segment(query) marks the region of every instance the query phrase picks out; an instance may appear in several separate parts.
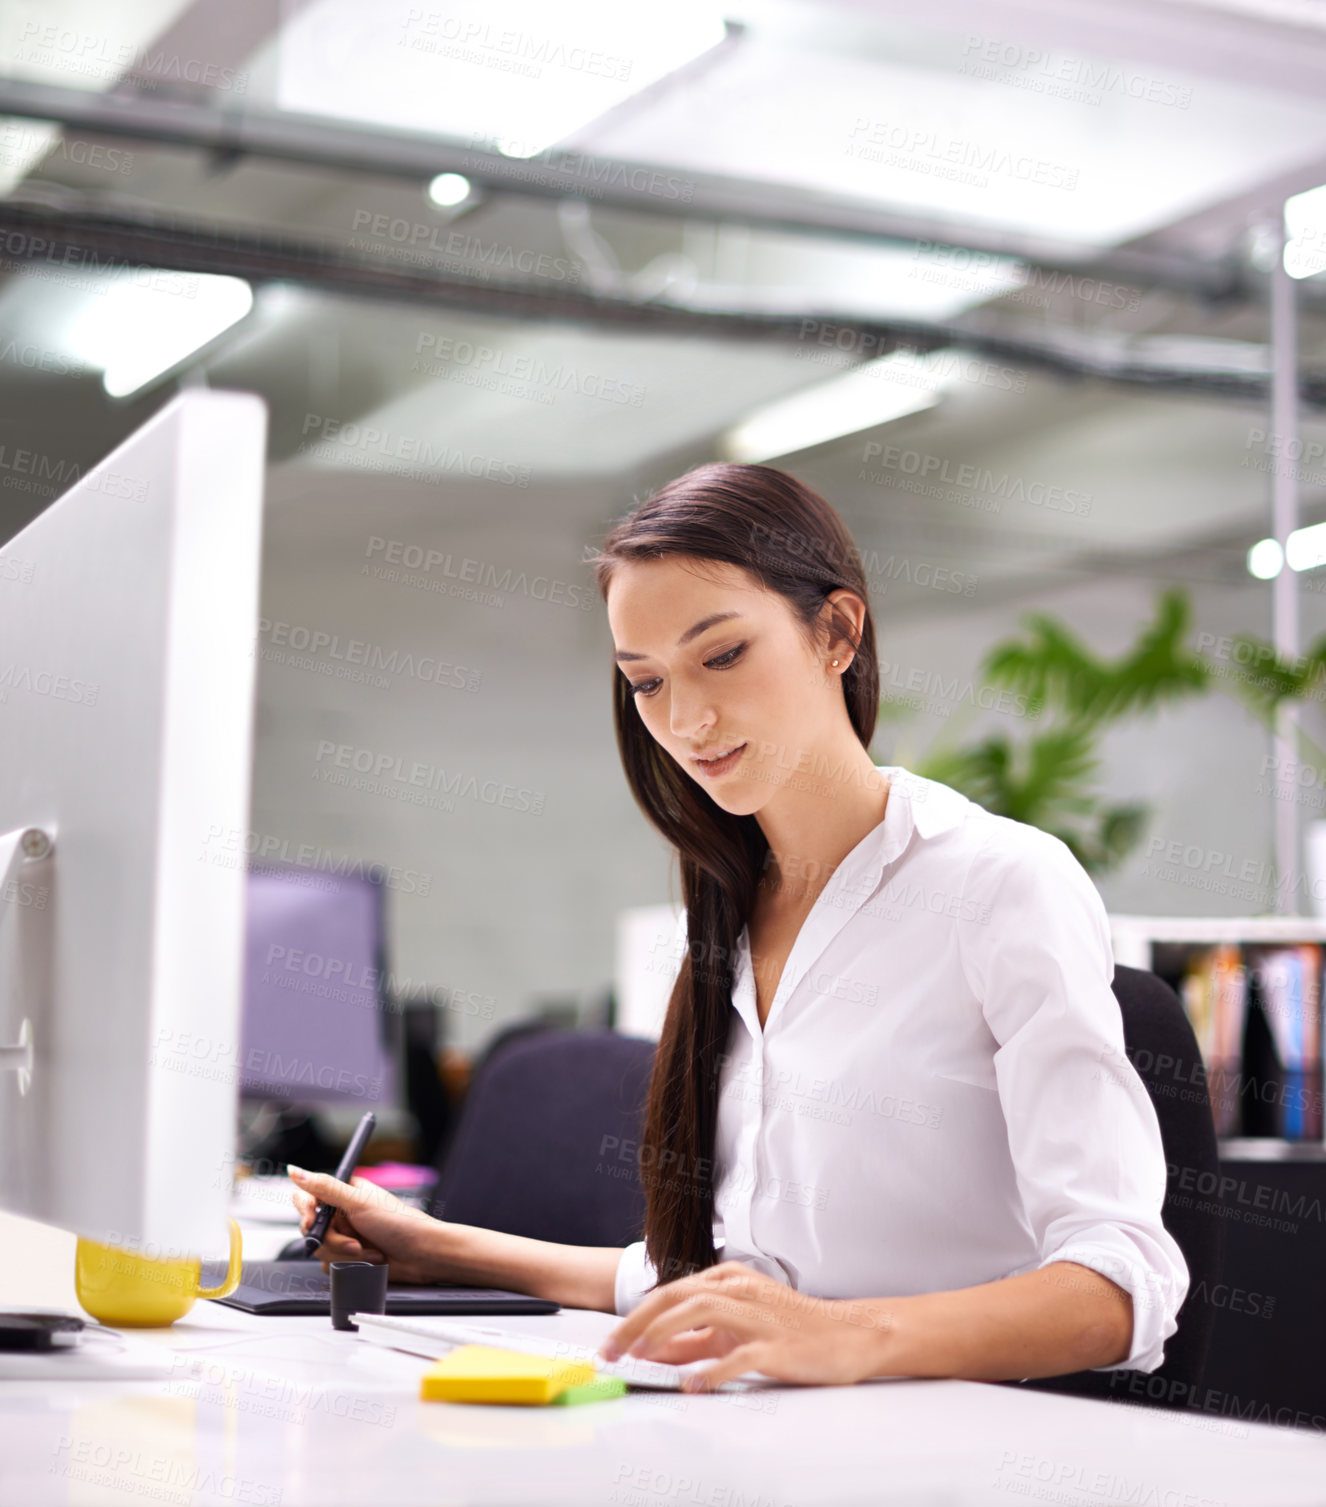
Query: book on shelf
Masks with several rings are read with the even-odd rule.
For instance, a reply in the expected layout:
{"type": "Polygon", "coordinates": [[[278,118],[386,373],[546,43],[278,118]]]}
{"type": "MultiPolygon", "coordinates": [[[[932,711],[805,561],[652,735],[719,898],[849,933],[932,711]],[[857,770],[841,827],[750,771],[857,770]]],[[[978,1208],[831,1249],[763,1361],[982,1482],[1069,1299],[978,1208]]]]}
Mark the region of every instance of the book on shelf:
{"type": "MultiPolygon", "coordinates": [[[[1183,946],[1179,991],[1203,1057],[1217,1136],[1225,1138],[1243,1135],[1273,1136],[1291,1140],[1321,1140],[1323,1133],[1322,1092],[1322,997],[1326,955],[1320,943],[1221,942],[1183,946]]],[[[1165,944],[1166,953],[1178,944],[1165,944]]]]}
{"type": "Polygon", "coordinates": [[[1248,976],[1240,948],[1230,942],[1192,949],[1179,989],[1202,1055],[1217,1135],[1224,1137],[1236,1135],[1240,1124],[1240,1080],[1243,1056],[1242,1046],[1248,1007],[1248,976]]]}
{"type": "Polygon", "coordinates": [[[1322,948],[1314,943],[1261,950],[1254,965],[1256,982],[1260,992],[1260,1006],[1268,1028],[1282,1080],[1282,1092],[1276,1098],[1280,1135],[1292,1140],[1322,1138],[1321,1053],[1322,948]]]}

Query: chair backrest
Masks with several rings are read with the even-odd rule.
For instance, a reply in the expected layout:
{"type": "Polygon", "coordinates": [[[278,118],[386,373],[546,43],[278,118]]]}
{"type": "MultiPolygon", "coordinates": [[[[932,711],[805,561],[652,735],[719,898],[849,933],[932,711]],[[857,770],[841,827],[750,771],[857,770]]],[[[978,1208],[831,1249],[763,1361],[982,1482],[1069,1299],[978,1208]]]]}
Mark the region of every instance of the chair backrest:
{"type": "Polygon", "coordinates": [[[1040,1389],[1176,1407],[1189,1406],[1199,1393],[1215,1319],[1211,1296],[1220,1276],[1224,1229],[1213,1202],[1200,1191],[1215,1189],[1219,1176],[1218,1148],[1201,1056],[1196,1038],[1179,997],[1167,983],[1148,971],[1117,965],[1112,986],[1121,1010],[1126,1055],[1140,1076],[1155,1108],[1169,1174],[1162,1220],[1183,1253],[1190,1274],[1189,1293],[1177,1316],[1177,1332],[1166,1342],[1164,1363],[1152,1373],[1089,1370],[1013,1384],[1040,1389]]]}
{"type": "Polygon", "coordinates": [[[645,1200],[636,1164],[655,1044],[612,1032],[544,1029],[515,1037],[489,1056],[472,1082],[430,1206],[435,1217],[566,1244],[622,1247],[642,1237],[645,1200]]]}

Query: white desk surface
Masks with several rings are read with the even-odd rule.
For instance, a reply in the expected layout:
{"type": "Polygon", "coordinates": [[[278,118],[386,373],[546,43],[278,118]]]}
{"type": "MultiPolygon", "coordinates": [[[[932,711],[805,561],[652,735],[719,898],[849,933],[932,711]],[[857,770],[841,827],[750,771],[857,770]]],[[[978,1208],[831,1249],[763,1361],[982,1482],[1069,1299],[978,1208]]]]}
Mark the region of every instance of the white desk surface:
{"type": "MultiPolygon", "coordinates": [[[[180,1507],[396,1507],[477,1503],[606,1504],[629,1507],[796,1507],[819,1503],[951,1507],[1030,1500],[1082,1507],[1127,1503],[1171,1507],[1294,1507],[1326,1503],[1326,1436],[1318,1432],[965,1382],[924,1380],[705,1396],[637,1393],[614,1401],[565,1409],[420,1403],[416,1389],[426,1363],[333,1330],[323,1318],[259,1318],[203,1301],[170,1331],[134,1331],[176,1352],[179,1373],[164,1381],[0,1382],[0,1502],[17,1507],[176,1504],[180,1507]]],[[[0,1213],[0,1305],[74,1306],[73,1237],[0,1213]]],[[[594,1342],[615,1322],[610,1315],[567,1309],[557,1315],[496,1320],[504,1325],[594,1342]]],[[[257,1256],[262,1227],[247,1227],[257,1256]]]]}

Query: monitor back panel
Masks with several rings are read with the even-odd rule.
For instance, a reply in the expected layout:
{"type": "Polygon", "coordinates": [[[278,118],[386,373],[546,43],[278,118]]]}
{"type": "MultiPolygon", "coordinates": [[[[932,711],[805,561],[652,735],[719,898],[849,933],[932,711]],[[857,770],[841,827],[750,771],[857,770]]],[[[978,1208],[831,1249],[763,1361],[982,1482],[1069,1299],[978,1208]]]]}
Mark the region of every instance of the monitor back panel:
{"type": "Polygon", "coordinates": [[[0,903],[0,1039],[13,1042],[25,1017],[34,1025],[35,1065],[30,1091],[21,1096],[14,1074],[0,1075],[0,1204],[23,1215],[148,1254],[211,1253],[224,1244],[237,1095],[246,835],[249,818],[266,410],[248,394],[194,391],[175,399],[0,550],[22,567],[0,590],[0,832],[38,825],[55,833],[52,857],[22,864],[0,903]]]}

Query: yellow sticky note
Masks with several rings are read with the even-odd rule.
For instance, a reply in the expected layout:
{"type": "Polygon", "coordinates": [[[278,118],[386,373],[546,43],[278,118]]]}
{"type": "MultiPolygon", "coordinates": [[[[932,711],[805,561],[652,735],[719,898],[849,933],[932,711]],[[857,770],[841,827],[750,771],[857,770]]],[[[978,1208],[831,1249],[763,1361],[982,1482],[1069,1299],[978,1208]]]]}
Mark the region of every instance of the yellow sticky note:
{"type": "Polygon", "coordinates": [[[482,1345],[461,1345],[433,1364],[421,1379],[420,1399],[458,1402],[540,1404],[549,1403],[566,1389],[591,1383],[596,1373],[591,1362],[567,1361],[482,1345]]]}

